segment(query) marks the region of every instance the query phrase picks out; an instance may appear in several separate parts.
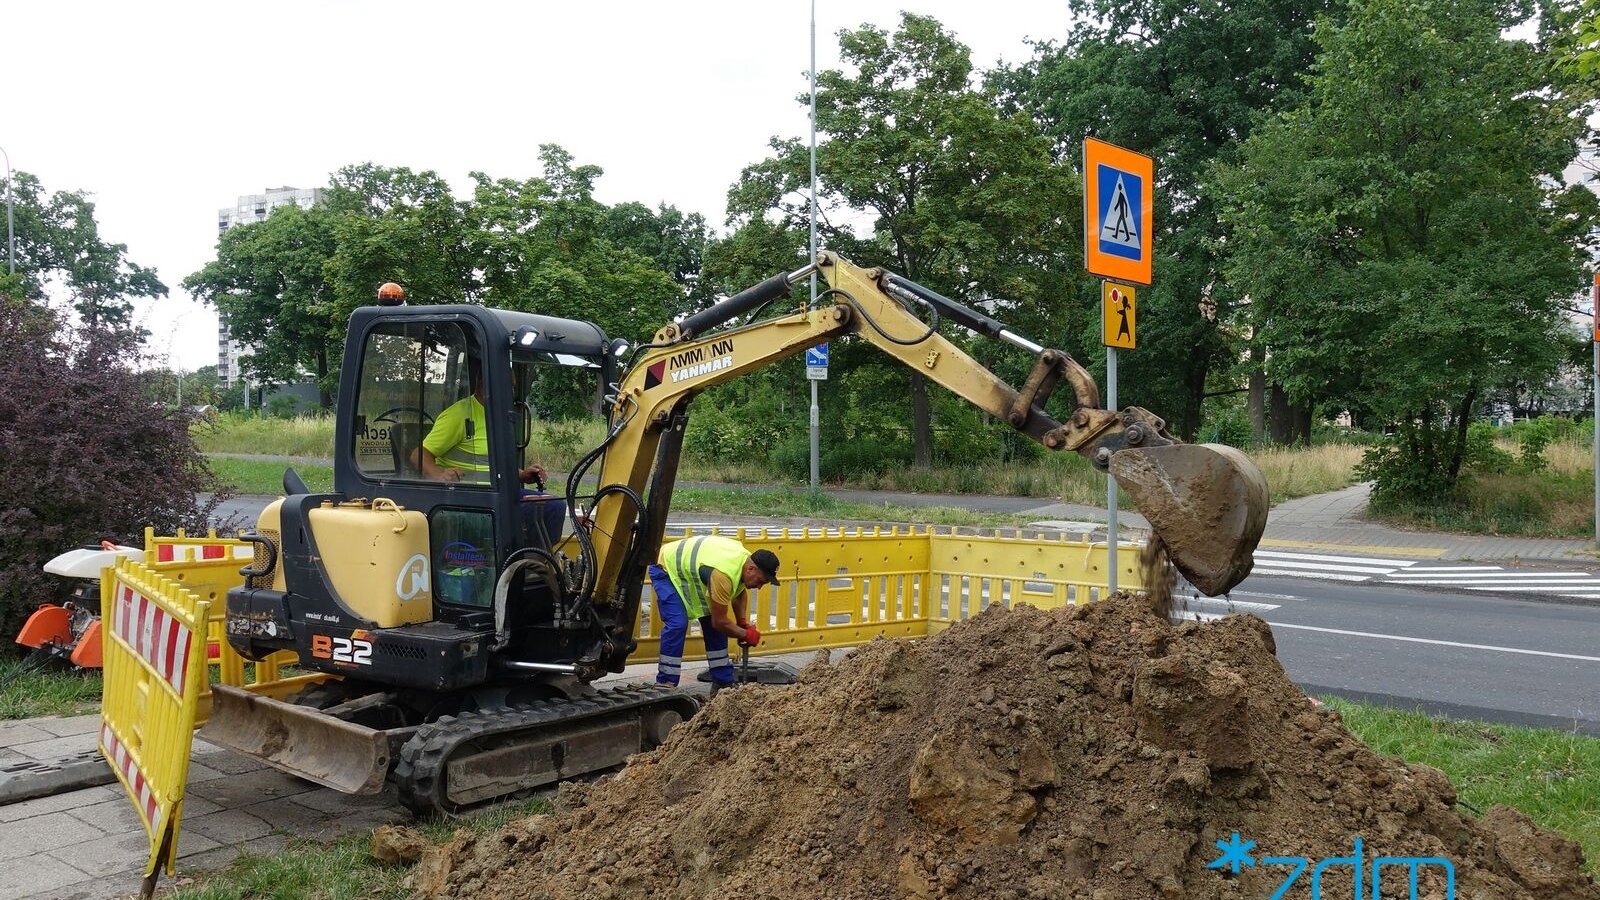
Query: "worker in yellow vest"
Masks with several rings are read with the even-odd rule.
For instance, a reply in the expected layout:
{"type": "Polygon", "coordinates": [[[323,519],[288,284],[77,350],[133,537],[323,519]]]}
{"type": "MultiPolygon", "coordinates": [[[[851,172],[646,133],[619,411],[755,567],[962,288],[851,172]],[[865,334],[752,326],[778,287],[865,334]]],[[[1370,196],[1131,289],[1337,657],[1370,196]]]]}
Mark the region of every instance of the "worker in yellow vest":
{"type": "Polygon", "coordinates": [[[749,591],[778,583],[779,560],[771,550],[761,549],[751,552],[735,539],[718,536],[699,536],[668,543],[660,550],[659,561],[648,568],[662,625],[657,683],[677,686],[680,679],[684,645],[690,619],[699,620],[714,690],[733,685],[736,676],[727,650],[730,637],[749,647],[759,645],[762,633],[748,621],[749,591]]]}
{"type": "MultiPolygon", "coordinates": [[[[424,477],[437,480],[488,483],[490,470],[489,451],[481,366],[477,358],[469,358],[467,367],[471,394],[447,407],[438,414],[422,443],[417,461],[424,477]]],[[[535,483],[539,491],[523,489],[520,494],[524,541],[531,546],[551,547],[561,536],[567,509],[565,501],[542,491],[548,474],[540,464],[533,464],[518,471],[521,484],[535,483]]]]}

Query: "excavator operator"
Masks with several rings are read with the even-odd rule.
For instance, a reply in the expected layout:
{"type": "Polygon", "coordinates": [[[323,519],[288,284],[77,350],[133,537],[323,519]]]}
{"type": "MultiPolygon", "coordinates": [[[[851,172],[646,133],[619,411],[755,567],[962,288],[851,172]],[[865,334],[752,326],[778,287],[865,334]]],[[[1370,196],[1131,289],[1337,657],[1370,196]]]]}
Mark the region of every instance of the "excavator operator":
{"type": "MultiPolygon", "coordinates": [[[[469,356],[467,367],[471,394],[443,409],[435,419],[419,450],[419,469],[429,479],[487,483],[490,470],[487,430],[483,400],[483,378],[479,360],[469,356]]],[[[548,476],[542,465],[533,464],[519,470],[519,483],[534,482],[541,490],[521,490],[521,515],[525,544],[549,548],[561,537],[566,511],[566,501],[543,492],[542,487],[548,476]]]]}
{"type": "Polygon", "coordinates": [[[779,559],[771,550],[761,549],[751,552],[735,539],[717,536],[699,536],[668,543],[662,547],[658,562],[648,568],[662,622],[657,683],[675,686],[679,683],[684,645],[690,618],[700,622],[714,692],[734,684],[735,674],[727,647],[730,637],[749,647],[759,645],[761,632],[747,621],[749,590],[778,584],[779,559]]]}

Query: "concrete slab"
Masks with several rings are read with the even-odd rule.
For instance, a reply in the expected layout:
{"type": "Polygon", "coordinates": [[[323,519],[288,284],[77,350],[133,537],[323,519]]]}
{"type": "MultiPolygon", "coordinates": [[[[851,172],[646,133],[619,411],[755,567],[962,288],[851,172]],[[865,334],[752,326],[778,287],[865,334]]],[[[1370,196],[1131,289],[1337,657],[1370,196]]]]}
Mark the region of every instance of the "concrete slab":
{"type": "Polygon", "coordinates": [[[0,806],[0,823],[12,822],[58,811],[80,809],[118,798],[127,806],[120,785],[103,785],[0,806]]]}
{"type": "Polygon", "coordinates": [[[203,782],[190,786],[185,796],[195,796],[212,801],[224,808],[236,808],[267,799],[278,797],[290,797],[321,789],[310,783],[279,772],[275,770],[265,769],[203,782]]]}
{"type": "Polygon", "coordinates": [[[191,751],[191,766],[198,763],[212,770],[228,775],[240,775],[263,770],[270,768],[262,762],[235,752],[219,748],[214,748],[205,752],[191,751]]]}
{"type": "Polygon", "coordinates": [[[4,879],[0,879],[0,900],[16,900],[27,897],[60,897],[59,890],[86,880],[88,874],[65,861],[42,855],[28,860],[26,865],[9,865],[4,879]]]}
{"type": "Polygon", "coordinates": [[[328,818],[326,813],[290,800],[279,800],[265,801],[242,807],[241,811],[267,822],[274,830],[292,834],[314,835],[328,818]]]}
{"type": "Polygon", "coordinates": [[[30,724],[33,720],[26,721],[0,722],[0,747],[8,748],[18,744],[47,740],[55,736],[50,733],[30,724]]]}
{"type": "Polygon", "coordinates": [[[85,753],[94,753],[98,746],[98,733],[82,733],[80,734],[56,737],[46,734],[45,739],[11,745],[11,749],[34,760],[52,761],[85,753]]]}
{"type": "Polygon", "coordinates": [[[227,777],[224,773],[191,758],[189,767],[187,783],[193,785],[218,778],[227,777]]]}
{"type": "Polygon", "coordinates": [[[116,875],[82,881],[42,893],[29,895],[23,900],[124,900],[137,894],[140,889],[142,881],[142,873],[120,873],[116,875]]]}
{"type": "MultiPolygon", "coordinates": [[[[45,814],[0,825],[0,861],[18,859],[58,849],[69,848],[86,841],[100,839],[105,833],[63,811],[45,814]]],[[[6,866],[9,870],[19,866],[6,866]]]]}
{"type": "MultiPolygon", "coordinates": [[[[108,834],[129,833],[143,830],[141,818],[131,802],[126,797],[117,797],[104,802],[67,810],[68,814],[108,834]]],[[[189,814],[185,813],[185,822],[189,814]]]]}
{"type": "MultiPolygon", "coordinates": [[[[94,877],[105,877],[137,869],[141,871],[150,856],[150,845],[142,827],[137,830],[105,835],[70,846],[51,850],[46,856],[68,863],[94,877]]],[[[39,856],[29,858],[29,864],[39,856]]]]}
{"type": "Polygon", "coordinates": [[[30,725],[58,737],[85,734],[97,734],[101,727],[101,717],[97,714],[67,717],[39,718],[29,720],[30,725]]]}
{"type": "Polygon", "coordinates": [[[350,795],[324,788],[318,789],[297,795],[292,798],[294,802],[328,814],[346,814],[356,809],[371,808],[398,807],[397,793],[392,785],[386,785],[385,790],[377,794],[363,795],[350,795]]]}
{"type": "Polygon", "coordinates": [[[212,839],[222,845],[253,841],[272,832],[273,826],[267,821],[237,809],[225,809],[211,814],[199,816],[186,815],[181,828],[186,832],[191,831],[212,839]]]}

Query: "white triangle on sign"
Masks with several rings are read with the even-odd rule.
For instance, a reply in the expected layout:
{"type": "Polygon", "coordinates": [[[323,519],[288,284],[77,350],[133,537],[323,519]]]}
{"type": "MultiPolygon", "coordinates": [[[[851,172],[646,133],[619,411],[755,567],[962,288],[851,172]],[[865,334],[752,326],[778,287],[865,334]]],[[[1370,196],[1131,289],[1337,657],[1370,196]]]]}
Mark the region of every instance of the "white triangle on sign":
{"type": "Polygon", "coordinates": [[[1141,247],[1137,219],[1133,212],[1124,186],[1123,175],[1119,172],[1110,203],[1102,220],[1099,237],[1102,242],[1116,244],[1136,249],[1141,247]]]}

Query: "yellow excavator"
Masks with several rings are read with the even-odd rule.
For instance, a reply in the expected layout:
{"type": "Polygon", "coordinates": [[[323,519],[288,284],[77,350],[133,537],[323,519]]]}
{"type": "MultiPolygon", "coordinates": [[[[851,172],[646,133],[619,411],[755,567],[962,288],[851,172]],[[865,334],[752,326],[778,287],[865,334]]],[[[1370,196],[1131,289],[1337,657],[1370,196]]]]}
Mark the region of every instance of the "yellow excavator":
{"type": "Polygon", "coordinates": [[[1246,577],[1267,516],[1266,483],[1249,459],[1226,446],[1182,444],[1146,409],[1104,410],[1094,380],[1069,354],[1030,342],[991,317],[886,270],[860,268],[831,252],[796,271],[782,273],[657,332],[623,370],[630,348],[592,323],[468,305],[406,305],[392,296],[350,318],[340,391],[332,494],[311,493],[291,470],[285,476],[286,496],[263,511],[249,540],[257,547],[244,584],[226,595],[228,643],[250,660],[291,649],[304,669],[340,675],[285,702],[218,684],[203,737],[345,792],[376,792],[392,779],[404,804],[421,814],[450,813],[620,762],[658,742],[697,706],[690,696],[653,685],[596,686],[597,678],[623,670],[634,648],[645,570],[661,547],[691,401],[700,392],[835,338],[854,335],[1050,449],[1075,452],[1119,479],[1187,579],[1206,594],[1224,593],[1246,577]],[[571,534],[556,541],[528,505],[553,502],[523,489],[536,399],[552,390],[579,391],[583,372],[593,377],[608,424],[603,440],[572,466],[564,497],[571,534]],[[475,472],[459,480],[430,479],[423,437],[469,395],[484,408],[475,472]],[[1020,389],[1007,384],[938,332],[947,320],[1033,355],[1033,368],[1020,389]],[[830,285],[817,306],[740,326],[724,327],[790,295],[791,286],[817,272],[830,285]],[[1063,382],[1071,391],[1070,409],[1060,421],[1046,412],[1047,400],[1063,382]]]}

